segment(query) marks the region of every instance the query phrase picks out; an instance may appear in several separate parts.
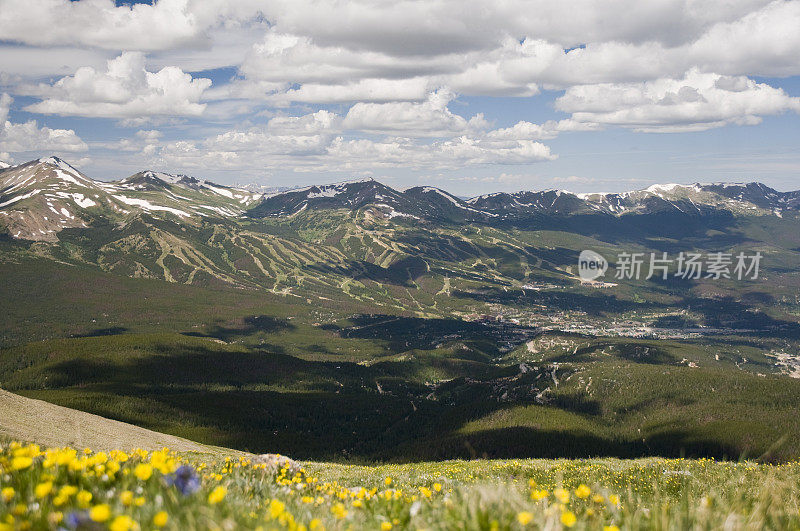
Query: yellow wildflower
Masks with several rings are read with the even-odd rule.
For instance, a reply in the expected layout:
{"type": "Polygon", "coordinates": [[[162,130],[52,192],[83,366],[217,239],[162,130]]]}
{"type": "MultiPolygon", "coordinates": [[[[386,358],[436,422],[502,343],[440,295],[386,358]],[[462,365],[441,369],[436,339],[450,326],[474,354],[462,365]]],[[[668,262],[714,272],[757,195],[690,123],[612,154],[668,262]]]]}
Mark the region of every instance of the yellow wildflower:
{"type": "Polygon", "coordinates": [[[176,461],[169,454],[168,450],[164,449],[164,450],[153,452],[150,459],[150,463],[154,468],[159,470],[163,474],[167,474],[173,472],[177,467],[176,461]]]}
{"type": "Polygon", "coordinates": [[[553,494],[558,501],[563,504],[568,503],[570,499],[570,495],[568,491],[562,488],[554,489],[553,494]]]}
{"type": "Polygon", "coordinates": [[[159,511],[153,518],[153,525],[159,528],[163,527],[167,524],[169,517],[167,511],[159,511]]]}
{"type": "Polygon", "coordinates": [[[50,458],[56,465],[63,466],[69,465],[73,461],[77,458],[77,454],[76,450],[69,448],[57,450],[51,454],[50,458]]]}
{"type": "Polygon", "coordinates": [[[274,519],[279,517],[280,515],[284,513],[285,509],[285,504],[278,500],[272,500],[269,505],[269,509],[270,517],[274,519]]]}
{"type": "Polygon", "coordinates": [[[101,504],[95,506],[91,508],[89,512],[89,516],[93,521],[100,522],[105,522],[110,518],[111,514],[111,510],[108,504],[101,504]]]}
{"type": "Polygon", "coordinates": [[[120,463],[124,463],[128,460],[128,456],[124,452],[117,450],[112,450],[110,453],[111,458],[116,461],[120,463]]]}
{"type": "Polygon", "coordinates": [[[331,507],[331,513],[337,518],[341,519],[347,517],[348,512],[345,507],[342,503],[337,503],[331,507]]]}
{"type": "Polygon", "coordinates": [[[130,517],[126,515],[120,515],[115,517],[109,526],[110,531],[130,531],[138,527],[135,521],[130,517]]]}
{"type": "Polygon", "coordinates": [[[385,521],[381,523],[380,527],[381,531],[389,531],[393,528],[392,523],[385,521]]]}
{"type": "Polygon", "coordinates": [[[547,498],[549,496],[549,492],[548,491],[544,489],[539,489],[541,490],[535,490],[531,492],[531,496],[530,496],[532,500],[537,501],[547,498]]]}
{"type": "Polygon", "coordinates": [[[615,525],[608,525],[603,527],[603,531],[619,531],[619,527],[615,525]]]}
{"type": "Polygon", "coordinates": [[[125,506],[130,506],[133,502],[134,497],[132,492],[130,490],[126,490],[120,493],[120,499],[121,503],[125,506]]]}
{"type": "Polygon", "coordinates": [[[0,490],[0,497],[4,502],[8,502],[14,497],[15,493],[15,489],[11,487],[7,487],[0,490]]]}
{"type": "Polygon", "coordinates": [[[115,474],[121,469],[120,464],[116,461],[109,461],[106,465],[106,469],[109,474],[111,475],[115,474]]]}
{"type": "Polygon", "coordinates": [[[578,498],[582,499],[586,499],[591,493],[591,491],[589,487],[584,484],[580,484],[575,490],[575,494],[578,498]]]}
{"type": "Polygon", "coordinates": [[[78,487],[71,485],[65,485],[60,488],[59,492],[59,496],[62,496],[68,498],[74,495],[78,492],[78,487]]]}
{"type": "Polygon", "coordinates": [[[88,507],[92,499],[92,493],[82,490],[77,493],[77,500],[79,507],[84,508],[88,507]]]}
{"type": "Polygon", "coordinates": [[[11,454],[15,457],[28,457],[32,458],[41,455],[40,447],[36,444],[32,444],[27,446],[15,448],[11,454]]]}
{"type": "Polygon", "coordinates": [[[30,457],[24,456],[19,456],[12,458],[10,465],[12,470],[22,470],[27,468],[31,466],[34,460],[30,457]]]}
{"type": "Polygon", "coordinates": [[[134,469],[134,474],[139,480],[144,481],[148,480],[152,476],[153,468],[151,465],[144,463],[139,463],[134,469]]]}
{"type": "Polygon", "coordinates": [[[533,514],[529,512],[525,511],[517,513],[517,520],[520,524],[524,526],[527,525],[533,521],[533,514]]]}
{"type": "Polygon", "coordinates": [[[562,524],[567,527],[572,527],[576,523],[577,519],[574,513],[570,511],[566,511],[561,514],[560,520],[562,524]]]}
{"type": "Polygon", "coordinates": [[[223,486],[218,486],[212,490],[208,497],[208,503],[213,504],[217,504],[223,500],[227,493],[227,489],[223,486]]]}
{"type": "Polygon", "coordinates": [[[40,483],[34,488],[34,493],[35,497],[40,499],[45,497],[49,495],[53,488],[53,484],[51,480],[46,482],[40,483]]]}

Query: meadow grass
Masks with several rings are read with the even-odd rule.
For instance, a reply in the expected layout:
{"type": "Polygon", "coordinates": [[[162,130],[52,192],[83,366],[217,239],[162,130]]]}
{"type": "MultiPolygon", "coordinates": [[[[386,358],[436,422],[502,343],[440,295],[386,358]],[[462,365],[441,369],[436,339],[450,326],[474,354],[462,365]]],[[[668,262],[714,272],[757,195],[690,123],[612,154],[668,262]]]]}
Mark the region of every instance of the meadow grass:
{"type": "Polygon", "coordinates": [[[335,529],[605,529],[797,529],[799,525],[800,463],[794,462],[779,465],[677,459],[503,460],[448,461],[397,465],[357,466],[315,463],[269,467],[250,456],[224,457],[217,455],[135,450],[94,453],[90,450],[47,449],[10,442],[0,450],[0,530],[25,529],[230,529],[234,528],[308,530],[335,529]]]}

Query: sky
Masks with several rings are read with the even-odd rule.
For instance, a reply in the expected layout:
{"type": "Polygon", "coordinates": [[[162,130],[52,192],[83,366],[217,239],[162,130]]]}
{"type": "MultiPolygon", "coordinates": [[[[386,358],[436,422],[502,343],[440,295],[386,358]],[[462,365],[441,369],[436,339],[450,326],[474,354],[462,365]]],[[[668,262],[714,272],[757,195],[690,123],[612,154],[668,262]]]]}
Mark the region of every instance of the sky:
{"type": "Polygon", "coordinates": [[[163,0],[139,3],[107,0],[0,0],[0,159],[13,164],[55,154],[97,179],[115,180],[145,169],[187,174],[229,185],[296,186],[372,177],[399,189],[426,183],[465,197],[498,191],[557,189],[612,192],[644,188],[654,183],[735,182],[760,181],[780,190],[800,189],[800,0],[607,0],[417,0],[163,0]]]}

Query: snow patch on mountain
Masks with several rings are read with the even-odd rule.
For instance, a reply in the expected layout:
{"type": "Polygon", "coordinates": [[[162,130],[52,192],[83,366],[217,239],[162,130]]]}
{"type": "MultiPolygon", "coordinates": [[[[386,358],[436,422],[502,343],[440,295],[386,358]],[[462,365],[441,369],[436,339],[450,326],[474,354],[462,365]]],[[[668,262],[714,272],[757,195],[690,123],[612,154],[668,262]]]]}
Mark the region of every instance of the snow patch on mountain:
{"type": "Polygon", "coordinates": [[[655,184],[645,189],[645,191],[653,193],[662,192],[667,192],[672,191],[680,187],[684,187],[686,186],[674,183],[668,184],[655,184]]]}
{"type": "Polygon", "coordinates": [[[112,197],[128,205],[137,206],[147,211],[165,211],[176,215],[180,217],[190,217],[190,214],[181,210],[169,207],[154,204],[146,200],[142,199],[132,198],[121,195],[112,195],[112,197]]]}
{"type": "Polygon", "coordinates": [[[316,198],[327,197],[335,197],[345,191],[343,187],[337,186],[326,186],[322,187],[319,187],[319,191],[315,192],[309,192],[306,197],[310,199],[316,198]]]}
{"type": "Polygon", "coordinates": [[[203,186],[220,195],[233,199],[235,194],[230,190],[211,185],[208,181],[203,182],[203,186]]]}
{"type": "Polygon", "coordinates": [[[17,202],[34,196],[40,193],[41,191],[40,189],[36,189],[26,194],[23,194],[16,196],[9,200],[0,204],[0,208],[10,205],[17,202]]]}
{"type": "Polygon", "coordinates": [[[451,195],[437,188],[433,187],[423,187],[422,191],[425,193],[435,193],[443,197],[458,207],[463,207],[458,199],[451,195]]]}
{"type": "Polygon", "coordinates": [[[55,193],[55,196],[66,199],[70,199],[76,203],[79,207],[83,208],[87,208],[92,207],[98,205],[95,201],[87,197],[80,193],[68,193],[59,191],[55,193]]]}

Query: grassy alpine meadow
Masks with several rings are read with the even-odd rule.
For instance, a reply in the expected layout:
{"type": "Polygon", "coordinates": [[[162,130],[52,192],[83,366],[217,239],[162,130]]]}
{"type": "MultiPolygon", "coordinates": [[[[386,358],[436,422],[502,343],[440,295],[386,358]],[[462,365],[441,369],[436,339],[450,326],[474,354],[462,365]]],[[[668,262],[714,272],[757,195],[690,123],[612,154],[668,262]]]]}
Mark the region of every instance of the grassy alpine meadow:
{"type": "Polygon", "coordinates": [[[299,463],[274,455],[268,461],[253,455],[226,456],[195,453],[176,453],[168,449],[98,452],[6,442],[0,452],[0,531],[23,529],[109,529],[115,531],[142,529],[278,529],[301,530],[344,529],[641,529],[796,529],[800,528],[800,462],[775,465],[750,462],[722,462],[706,459],[475,460],[370,466],[318,463],[299,463]]]}

